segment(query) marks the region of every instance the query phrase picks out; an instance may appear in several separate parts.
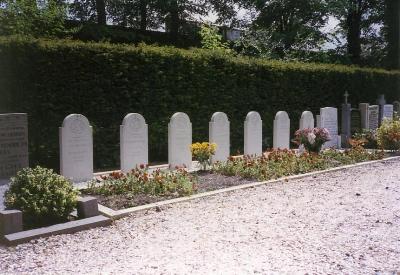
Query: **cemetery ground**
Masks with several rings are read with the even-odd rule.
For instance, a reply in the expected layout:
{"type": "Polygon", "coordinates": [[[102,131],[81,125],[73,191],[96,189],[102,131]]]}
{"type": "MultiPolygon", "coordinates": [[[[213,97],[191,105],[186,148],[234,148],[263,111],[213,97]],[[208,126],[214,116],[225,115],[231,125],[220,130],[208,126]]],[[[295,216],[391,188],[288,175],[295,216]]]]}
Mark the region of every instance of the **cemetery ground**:
{"type": "Polygon", "coordinates": [[[356,274],[391,273],[400,271],[400,233],[398,229],[400,225],[400,159],[385,160],[344,170],[259,186],[176,204],[153,211],[142,212],[117,221],[110,227],[98,228],[69,235],[59,235],[8,248],[0,246],[0,273],[5,274],[119,274],[228,273],[266,273],[270,272],[289,273],[337,273],[356,274]]]}

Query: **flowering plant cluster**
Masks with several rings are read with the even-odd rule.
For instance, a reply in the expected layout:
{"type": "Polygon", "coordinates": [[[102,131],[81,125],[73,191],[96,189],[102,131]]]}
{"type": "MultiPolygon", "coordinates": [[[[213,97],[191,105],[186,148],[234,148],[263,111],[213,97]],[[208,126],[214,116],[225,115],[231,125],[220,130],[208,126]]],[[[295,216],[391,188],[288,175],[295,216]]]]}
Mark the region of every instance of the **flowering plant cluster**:
{"type": "Polygon", "coordinates": [[[293,142],[298,145],[303,145],[305,149],[309,152],[312,152],[319,153],[323,144],[328,141],[330,140],[330,138],[329,131],[325,128],[306,128],[308,129],[297,130],[295,133],[295,138],[293,142]]]}
{"type": "Polygon", "coordinates": [[[109,195],[129,194],[133,195],[140,194],[145,194],[157,196],[172,195],[189,195],[193,193],[195,186],[196,178],[191,175],[184,169],[178,169],[174,171],[158,169],[152,172],[149,172],[146,166],[140,166],[140,168],[136,168],[128,173],[114,172],[108,175],[101,176],[101,178],[95,181],[91,181],[85,192],[89,194],[111,196],[109,195]]]}
{"type": "Polygon", "coordinates": [[[201,142],[203,143],[196,143],[192,144],[190,148],[193,158],[198,161],[201,165],[203,170],[206,170],[207,166],[211,164],[210,159],[215,153],[217,146],[215,143],[201,142]]]}
{"type": "Polygon", "coordinates": [[[381,125],[377,130],[376,137],[377,135],[377,142],[379,147],[386,150],[400,150],[400,120],[394,119],[392,120],[384,119],[381,125]]]}

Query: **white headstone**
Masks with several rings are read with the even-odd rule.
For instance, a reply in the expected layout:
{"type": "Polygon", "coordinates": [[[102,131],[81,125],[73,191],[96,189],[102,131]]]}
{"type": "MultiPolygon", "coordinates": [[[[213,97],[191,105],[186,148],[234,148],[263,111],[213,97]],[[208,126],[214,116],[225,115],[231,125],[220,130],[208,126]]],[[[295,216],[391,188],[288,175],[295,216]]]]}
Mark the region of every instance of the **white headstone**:
{"type": "Polygon", "coordinates": [[[143,116],[137,113],[131,113],[126,115],[120,127],[120,151],[121,171],[126,173],[142,164],[147,165],[148,163],[148,127],[143,116]]]}
{"type": "Polygon", "coordinates": [[[360,103],[359,105],[361,120],[361,129],[369,129],[369,103],[360,103]]]}
{"type": "Polygon", "coordinates": [[[8,179],[12,176],[15,176],[18,171],[29,166],[28,155],[28,122],[26,113],[9,113],[7,114],[0,114],[0,179],[8,179]]]}
{"type": "Polygon", "coordinates": [[[62,175],[74,182],[81,182],[93,179],[93,144],[92,129],[87,118],[80,114],[71,114],[65,118],[60,129],[60,171],[62,175]]]}
{"type": "Polygon", "coordinates": [[[318,128],[321,128],[321,119],[320,115],[316,115],[316,123],[318,128]]]}
{"type": "Polygon", "coordinates": [[[288,114],[284,111],[280,111],[276,114],[273,126],[273,148],[276,149],[289,149],[290,145],[290,120],[288,114]]]}
{"type": "Polygon", "coordinates": [[[370,105],[368,109],[369,122],[369,126],[368,129],[372,130],[376,130],[379,126],[379,106],[377,105],[370,105]]]}
{"type": "Polygon", "coordinates": [[[226,114],[222,112],[217,112],[213,114],[213,115],[209,124],[209,143],[215,143],[217,146],[216,150],[215,155],[211,157],[212,162],[221,161],[226,161],[230,154],[230,123],[226,114]]]}
{"type": "Polygon", "coordinates": [[[252,111],[247,114],[244,124],[244,155],[255,156],[262,156],[262,121],[260,116],[258,112],[252,111]]]}
{"type": "Polygon", "coordinates": [[[315,127],[314,124],[314,118],[312,112],[308,111],[304,111],[301,116],[300,120],[300,124],[299,129],[301,130],[309,128],[311,129],[315,127]]]}
{"type": "Polygon", "coordinates": [[[385,104],[383,107],[383,119],[388,119],[392,120],[393,118],[394,106],[391,104],[385,104]]]}
{"type": "Polygon", "coordinates": [[[173,169],[176,167],[180,167],[184,166],[190,170],[192,162],[192,157],[190,147],[192,143],[192,125],[189,118],[187,114],[180,112],[173,115],[168,126],[168,159],[170,168],[173,169]]]}
{"type": "Polygon", "coordinates": [[[320,118],[321,128],[326,128],[329,132],[331,140],[327,142],[323,145],[323,148],[330,148],[332,147],[337,148],[338,146],[338,121],[337,108],[330,107],[320,108],[320,118]]]}

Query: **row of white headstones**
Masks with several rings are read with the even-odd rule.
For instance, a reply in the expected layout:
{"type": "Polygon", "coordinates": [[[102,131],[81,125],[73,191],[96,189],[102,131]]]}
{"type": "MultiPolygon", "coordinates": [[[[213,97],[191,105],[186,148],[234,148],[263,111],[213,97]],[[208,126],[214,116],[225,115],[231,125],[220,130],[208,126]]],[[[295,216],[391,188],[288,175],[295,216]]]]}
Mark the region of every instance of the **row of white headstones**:
{"type": "MultiPolygon", "coordinates": [[[[70,114],[64,120],[60,132],[60,168],[61,174],[75,182],[83,182],[93,178],[93,145],[92,128],[87,118],[80,114],[70,114]]],[[[131,113],[126,115],[120,127],[120,159],[122,172],[127,172],[136,167],[148,164],[148,126],[143,116],[137,113],[131,113]]],[[[190,147],[192,143],[192,124],[187,114],[179,112],[172,116],[168,125],[168,163],[170,168],[181,167],[192,168],[192,157],[190,147]]],[[[230,155],[230,123],[227,115],[222,112],[216,112],[212,116],[209,126],[209,143],[216,143],[217,147],[215,154],[212,158],[212,162],[221,161],[226,161],[230,155]]],[[[244,155],[257,156],[262,155],[262,121],[259,112],[252,111],[247,114],[244,124],[244,155]]],[[[273,148],[286,149],[290,148],[290,120],[288,114],[284,111],[279,111],[275,117],[273,125],[273,148]]],[[[325,144],[326,147],[334,147],[338,145],[337,135],[338,131],[337,114],[337,108],[328,107],[321,108],[317,126],[329,129],[332,140],[325,144]]],[[[304,111],[300,120],[300,129],[314,128],[314,115],[309,111],[304,111]]]]}

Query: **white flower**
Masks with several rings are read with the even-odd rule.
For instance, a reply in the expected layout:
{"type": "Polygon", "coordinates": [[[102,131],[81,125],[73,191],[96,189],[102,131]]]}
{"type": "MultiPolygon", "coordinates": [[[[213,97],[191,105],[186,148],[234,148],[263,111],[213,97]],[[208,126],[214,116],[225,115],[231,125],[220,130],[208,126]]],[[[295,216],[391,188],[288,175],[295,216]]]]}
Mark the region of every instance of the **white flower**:
{"type": "Polygon", "coordinates": [[[311,134],[310,132],[307,136],[308,141],[311,145],[315,143],[316,134],[315,136],[315,134],[311,132],[311,134]]]}

